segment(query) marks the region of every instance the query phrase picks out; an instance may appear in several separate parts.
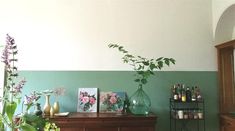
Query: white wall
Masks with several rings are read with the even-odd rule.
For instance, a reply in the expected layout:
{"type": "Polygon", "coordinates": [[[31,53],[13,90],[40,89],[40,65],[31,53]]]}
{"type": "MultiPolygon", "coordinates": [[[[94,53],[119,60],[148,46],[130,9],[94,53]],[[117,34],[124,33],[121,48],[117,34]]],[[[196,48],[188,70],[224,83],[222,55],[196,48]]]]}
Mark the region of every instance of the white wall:
{"type": "Polygon", "coordinates": [[[218,23],[222,15],[227,8],[233,4],[235,4],[235,0],[212,0],[212,4],[213,20],[213,33],[215,37],[216,28],[218,25],[218,23]]]}
{"type": "Polygon", "coordinates": [[[15,37],[19,50],[19,69],[22,70],[130,70],[129,66],[122,63],[121,58],[118,52],[107,47],[108,43],[117,43],[125,46],[128,50],[134,54],[155,58],[162,56],[175,58],[177,61],[176,65],[169,68],[165,68],[165,70],[196,71],[210,71],[216,70],[216,54],[213,42],[212,21],[212,3],[208,0],[6,0],[0,0],[0,37],[3,44],[6,32],[15,37]]]}
{"type": "Polygon", "coordinates": [[[235,13],[234,15],[235,9],[235,0],[213,0],[213,23],[214,41],[215,45],[229,41],[235,39],[235,13]]]}
{"type": "Polygon", "coordinates": [[[235,3],[233,6],[229,6],[229,8],[224,11],[219,20],[216,27],[215,36],[215,44],[218,44],[223,43],[227,41],[231,41],[231,40],[235,39],[235,13],[234,15],[235,9],[235,3]]]}

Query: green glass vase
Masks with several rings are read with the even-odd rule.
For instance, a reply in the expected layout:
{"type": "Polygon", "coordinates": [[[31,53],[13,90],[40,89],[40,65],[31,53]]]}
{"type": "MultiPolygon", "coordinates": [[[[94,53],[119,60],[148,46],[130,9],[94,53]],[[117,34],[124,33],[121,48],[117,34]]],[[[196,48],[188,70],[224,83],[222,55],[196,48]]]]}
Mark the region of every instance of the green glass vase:
{"type": "Polygon", "coordinates": [[[148,115],[150,111],[151,103],[149,96],[148,96],[142,88],[142,86],[138,87],[137,91],[130,97],[129,102],[130,106],[129,104],[129,110],[130,110],[132,114],[139,115],[148,115]]]}

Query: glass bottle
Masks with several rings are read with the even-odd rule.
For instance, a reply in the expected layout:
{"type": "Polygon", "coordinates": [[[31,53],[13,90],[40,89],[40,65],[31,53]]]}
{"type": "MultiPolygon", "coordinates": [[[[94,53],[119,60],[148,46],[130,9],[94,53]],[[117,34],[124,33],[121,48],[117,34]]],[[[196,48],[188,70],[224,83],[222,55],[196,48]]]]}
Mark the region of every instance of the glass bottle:
{"type": "Polygon", "coordinates": [[[129,108],[131,112],[132,113],[138,115],[145,115],[149,114],[150,110],[151,103],[150,99],[143,89],[142,90],[142,86],[139,86],[139,87],[135,93],[130,97],[130,102],[129,100],[130,105],[129,108]]]}
{"type": "Polygon", "coordinates": [[[194,89],[194,87],[192,87],[192,93],[191,91],[192,95],[191,101],[192,99],[192,101],[196,101],[196,93],[194,89]]]}
{"type": "Polygon", "coordinates": [[[178,84],[178,101],[181,101],[182,99],[182,88],[180,84],[178,84]]]}
{"type": "Polygon", "coordinates": [[[186,93],[184,85],[182,87],[182,93],[181,100],[182,102],[186,102],[186,93]]]}
{"type": "Polygon", "coordinates": [[[38,116],[42,116],[42,112],[41,108],[40,103],[36,103],[35,107],[34,114],[38,116]]]}
{"type": "Polygon", "coordinates": [[[189,102],[191,101],[191,96],[192,98],[191,92],[188,86],[186,89],[186,101],[189,102]]]}
{"type": "Polygon", "coordinates": [[[174,84],[174,101],[178,101],[178,91],[176,86],[174,84]]]}

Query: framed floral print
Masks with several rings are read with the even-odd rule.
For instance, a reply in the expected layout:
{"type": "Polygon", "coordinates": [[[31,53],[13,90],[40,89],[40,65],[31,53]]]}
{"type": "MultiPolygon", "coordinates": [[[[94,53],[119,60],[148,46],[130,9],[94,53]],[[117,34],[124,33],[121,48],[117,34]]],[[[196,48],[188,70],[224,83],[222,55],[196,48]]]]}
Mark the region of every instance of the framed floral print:
{"type": "Polygon", "coordinates": [[[99,108],[99,112],[104,113],[123,113],[125,105],[126,95],[126,93],[124,92],[100,92],[99,108]]]}
{"type": "Polygon", "coordinates": [[[78,91],[78,101],[77,112],[97,112],[97,103],[98,93],[98,89],[96,88],[79,88],[78,91]]]}

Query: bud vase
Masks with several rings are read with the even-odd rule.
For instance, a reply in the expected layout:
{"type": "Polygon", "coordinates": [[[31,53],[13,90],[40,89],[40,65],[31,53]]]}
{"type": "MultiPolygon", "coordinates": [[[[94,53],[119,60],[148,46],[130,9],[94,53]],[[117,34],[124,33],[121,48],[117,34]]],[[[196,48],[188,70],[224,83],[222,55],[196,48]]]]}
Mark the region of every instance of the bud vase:
{"type": "Polygon", "coordinates": [[[141,86],[139,87],[138,87],[137,91],[130,97],[129,104],[130,104],[129,106],[129,110],[130,110],[132,114],[139,115],[148,115],[150,111],[151,102],[149,97],[142,88],[142,86],[141,86]]]}
{"type": "Polygon", "coordinates": [[[50,111],[51,107],[50,102],[49,98],[50,100],[50,95],[45,95],[46,100],[45,103],[43,110],[45,116],[46,115],[50,115],[50,111]]]}
{"type": "Polygon", "coordinates": [[[41,108],[40,103],[36,103],[34,113],[36,116],[42,116],[42,112],[41,108]]]}
{"type": "Polygon", "coordinates": [[[53,106],[54,110],[54,113],[59,113],[60,105],[59,107],[59,102],[57,101],[53,103],[55,104],[53,106]]]}

